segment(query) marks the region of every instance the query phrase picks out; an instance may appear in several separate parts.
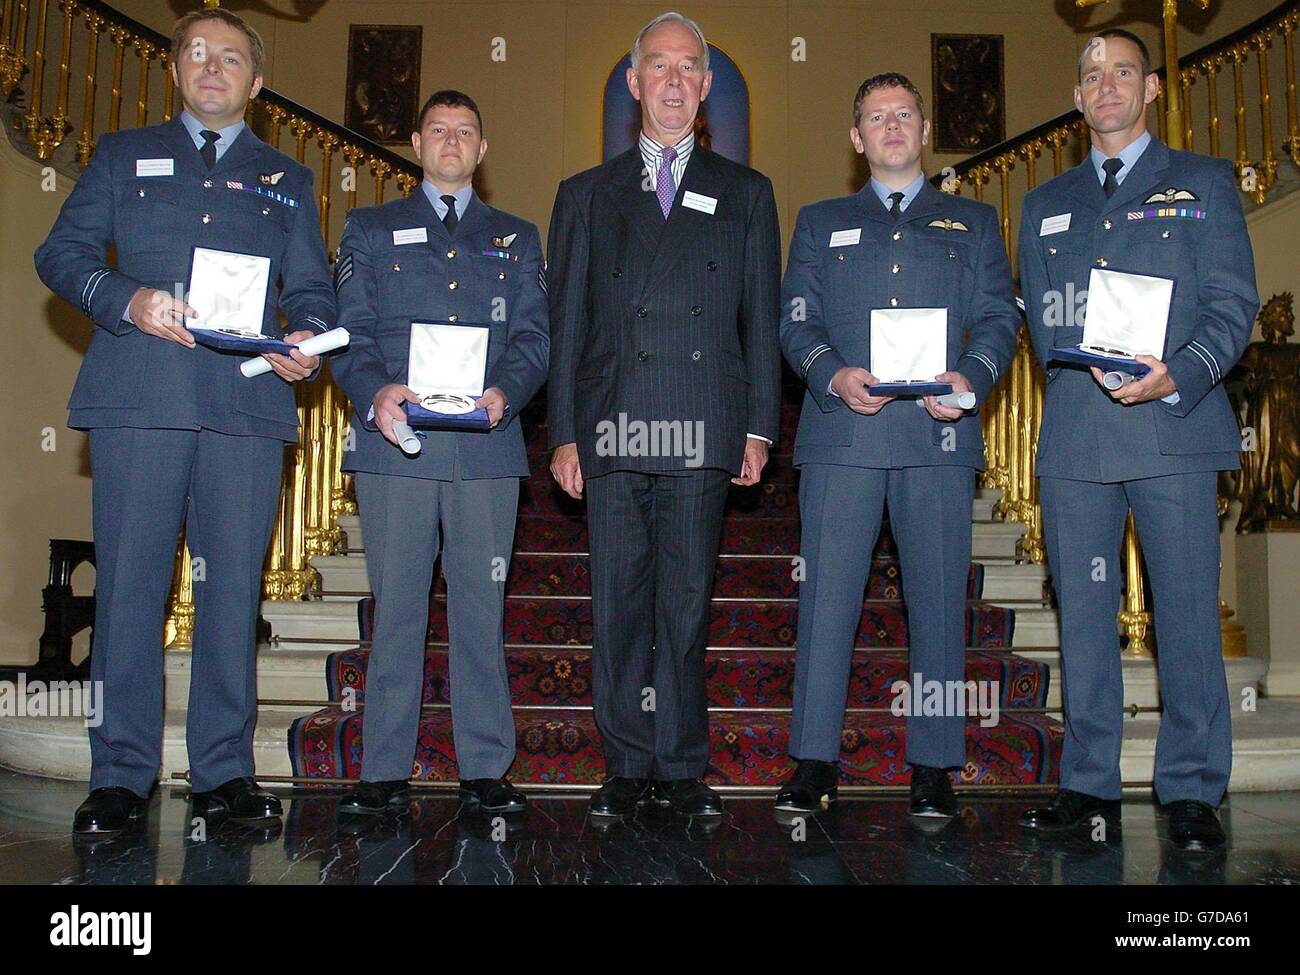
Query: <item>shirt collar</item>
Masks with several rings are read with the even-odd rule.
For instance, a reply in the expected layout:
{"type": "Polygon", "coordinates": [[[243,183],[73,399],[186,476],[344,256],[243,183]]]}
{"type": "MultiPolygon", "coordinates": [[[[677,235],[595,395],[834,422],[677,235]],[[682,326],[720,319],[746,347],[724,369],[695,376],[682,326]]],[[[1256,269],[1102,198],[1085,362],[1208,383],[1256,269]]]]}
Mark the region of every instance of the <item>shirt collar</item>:
{"type": "MultiPolygon", "coordinates": [[[[1116,183],[1121,183],[1131,171],[1152,140],[1150,131],[1146,130],[1119,152],[1118,157],[1125,165],[1116,174],[1116,183]]],[[[1097,175],[1099,182],[1105,182],[1105,174],[1102,166],[1108,157],[1094,146],[1090,151],[1089,158],[1097,175]]]]}
{"type": "MultiPolygon", "coordinates": [[[[904,195],[900,205],[900,210],[905,210],[921,190],[926,180],[924,171],[910,183],[902,189],[904,195]]],[[[887,209],[891,207],[889,200],[890,194],[897,191],[887,186],[873,176],[868,183],[880,201],[887,209]]]]}
{"type": "MultiPolygon", "coordinates": [[[[661,158],[665,148],[642,131],[639,137],[639,146],[643,159],[657,161],[661,158]]],[[[678,160],[685,160],[690,155],[695,143],[695,137],[694,132],[689,132],[675,146],[678,160]]]]}
{"type": "MultiPolygon", "coordinates": [[[[441,199],[443,192],[426,179],[422,181],[421,186],[427,198],[440,218],[444,217],[447,211],[447,206],[441,199]]],[[[467,210],[469,202],[473,194],[473,186],[471,184],[460,188],[451,195],[455,198],[456,210],[458,219],[463,218],[467,210]]]]}
{"type": "MultiPolygon", "coordinates": [[[[245,121],[241,119],[230,125],[216,130],[220,137],[216,144],[219,151],[230,147],[246,126],[245,121]]],[[[187,111],[182,111],[179,118],[197,147],[201,149],[204,143],[201,133],[207,127],[187,111]]]]}

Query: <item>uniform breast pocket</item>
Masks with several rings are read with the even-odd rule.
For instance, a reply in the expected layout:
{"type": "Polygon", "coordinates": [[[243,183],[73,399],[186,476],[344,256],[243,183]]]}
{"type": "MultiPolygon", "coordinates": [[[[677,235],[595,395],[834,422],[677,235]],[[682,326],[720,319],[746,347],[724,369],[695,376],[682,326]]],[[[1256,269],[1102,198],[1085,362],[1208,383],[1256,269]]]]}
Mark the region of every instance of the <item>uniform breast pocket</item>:
{"type": "Polygon", "coordinates": [[[497,297],[509,297],[517,286],[520,276],[520,262],[508,259],[479,255],[470,255],[466,263],[469,274],[469,283],[477,290],[477,294],[489,299],[497,297]]]}
{"type": "Polygon", "coordinates": [[[238,234],[245,235],[263,245],[276,246],[275,242],[287,235],[293,209],[283,204],[250,192],[232,190],[224,201],[228,208],[228,220],[238,234]]]}
{"type": "Polygon", "coordinates": [[[868,246],[859,246],[831,250],[824,272],[821,296],[824,316],[829,324],[866,326],[869,319],[869,309],[873,294],[878,294],[881,289],[880,275],[881,260],[868,246]]]}
{"type": "Polygon", "coordinates": [[[175,183],[156,178],[123,180],[116,189],[118,212],[116,235],[120,253],[164,250],[171,246],[181,224],[180,189],[175,183]]]}
{"type": "Polygon", "coordinates": [[[430,307],[434,299],[431,291],[434,284],[432,255],[416,248],[398,248],[378,252],[374,260],[379,317],[384,318],[415,318],[431,314],[430,307]]]}
{"type": "Polygon", "coordinates": [[[1169,276],[1195,270],[1195,254],[1199,228],[1194,220],[1164,219],[1147,219],[1130,223],[1122,254],[1117,254],[1115,263],[1135,272],[1169,276]]]}
{"type": "Polygon", "coordinates": [[[958,240],[959,233],[948,233],[941,237],[923,237],[917,243],[916,267],[911,269],[921,280],[919,295],[927,294],[932,291],[949,295],[957,294],[964,280],[969,279],[972,272],[973,248],[966,240],[958,240]]]}

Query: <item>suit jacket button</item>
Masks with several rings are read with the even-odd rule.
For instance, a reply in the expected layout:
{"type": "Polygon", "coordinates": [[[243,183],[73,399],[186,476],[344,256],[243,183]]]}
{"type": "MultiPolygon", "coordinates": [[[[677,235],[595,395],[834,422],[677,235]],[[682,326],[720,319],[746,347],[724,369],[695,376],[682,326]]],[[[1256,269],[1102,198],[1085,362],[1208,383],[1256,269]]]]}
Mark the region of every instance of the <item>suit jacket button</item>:
{"type": "Polygon", "coordinates": [[[891,273],[897,274],[901,269],[901,265],[897,263],[893,263],[891,267],[891,273]]]}
{"type": "Polygon", "coordinates": [[[1096,259],[1096,264],[1100,267],[1106,267],[1108,263],[1106,259],[1104,257],[1096,259]]]}
{"type": "Polygon", "coordinates": [[[897,241],[901,239],[903,235],[902,231],[896,229],[892,235],[893,240],[897,241]]]}
{"type": "Polygon", "coordinates": [[[269,215],[271,211],[269,207],[264,207],[261,212],[263,216],[269,215]]]}
{"type": "Polygon", "coordinates": [[[392,265],[392,270],[396,272],[401,270],[401,264],[395,261],[392,265]]]}
{"type": "Polygon", "coordinates": [[[698,350],[694,350],[691,355],[692,360],[697,361],[701,358],[701,352],[698,350]]]}
{"type": "Polygon", "coordinates": [[[458,321],[459,319],[458,315],[454,314],[450,314],[448,317],[448,320],[454,322],[458,321]]]}
{"type": "Polygon", "coordinates": [[[1054,246],[1048,246],[1048,255],[1055,255],[1057,252],[1057,248],[1054,246]]]}
{"type": "Polygon", "coordinates": [[[639,351],[637,355],[639,361],[646,361],[649,357],[647,352],[643,351],[639,351]]]}
{"type": "Polygon", "coordinates": [[[144,198],[146,194],[145,188],[138,188],[137,191],[137,196],[140,198],[144,198]]]}
{"type": "Polygon", "coordinates": [[[639,307],[636,311],[637,316],[641,318],[645,318],[648,314],[648,310],[644,307],[639,307]]]}
{"type": "Polygon", "coordinates": [[[955,259],[957,255],[955,249],[950,247],[948,251],[948,255],[950,259],[955,259]]]}
{"type": "Polygon", "coordinates": [[[899,303],[899,297],[892,297],[888,300],[891,307],[896,307],[899,303]]]}
{"type": "Polygon", "coordinates": [[[212,188],[214,184],[211,178],[205,178],[202,184],[204,188],[212,188]]]}
{"type": "Polygon", "coordinates": [[[716,271],[718,266],[716,261],[709,261],[706,265],[706,269],[709,271],[716,271]]]}
{"type": "Polygon", "coordinates": [[[845,258],[843,251],[836,254],[836,260],[843,262],[845,258]]]}
{"type": "Polygon", "coordinates": [[[1171,235],[1170,230],[1166,229],[1162,231],[1161,237],[1165,239],[1169,239],[1171,235]]]}
{"type": "Polygon", "coordinates": [[[448,250],[446,255],[448,259],[454,259],[457,253],[455,248],[448,250]]]}
{"type": "Polygon", "coordinates": [[[702,312],[702,307],[698,305],[694,305],[691,309],[691,314],[694,316],[699,316],[702,312]]]}
{"type": "Polygon", "coordinates": [[[201,219],[204,224],[208,224],[212,222],[213,216],[209,213],[203,213],[201,219]]]}
{"type": "Polygon", "coordinates": [[[613,278],[617,278],[621,277],[622,269],[617,267],[613,268],[611,273],[613,278]]]}
{"type": "Polygon", "coordinates": [[[506,277],[506,274],[503,270],[498,273],[498,278],[503,281],[506,277]]]}
{"type": "Polygon", "coordinates": [[[1103,228],[1107,230],[1111,229],[1113,225],[1111,220],[1108,218],[1102,221],[1103,228]]]}
{"type": "Polygon", "coordinates": [[[454,290],[458,288],[458,281],[453,279],[448,283],[448,287],[450,290],[454,290]]]}

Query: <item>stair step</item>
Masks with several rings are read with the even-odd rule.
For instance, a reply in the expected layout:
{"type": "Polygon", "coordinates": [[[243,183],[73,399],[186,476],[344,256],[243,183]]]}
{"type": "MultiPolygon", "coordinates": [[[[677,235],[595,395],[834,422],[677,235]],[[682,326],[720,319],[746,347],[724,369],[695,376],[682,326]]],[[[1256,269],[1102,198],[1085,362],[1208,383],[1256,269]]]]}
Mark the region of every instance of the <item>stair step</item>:
{"type": "MultiPolygon", "coordinates": [[[[713,649],[706,655],[704,676],[709,708],[790,708],[793,704],[795,655],[790,649],[713,649]]],[[[591,653],[589,649],[510,647],[505,654],[512,703],[527,706],[590,706],[592,684],[591,653]]],[[[1006,651],[969,650],[966,654],[965,680],[994,684],[999,709],[1044,707],[1047,697],[1048,664],[1023,659],[1006,651]]],[[[847,698],[848,706],[862,708],[890,707],[895,698],[894,682],[910,680],[907,650],[871,651],[857,650],[852,657],[847,698]]],[[[355,649],[332,654],[326,664],[329,701],[366,701],[366,668],[371,650],[355,649]]],[[[426,649],[422,702],[426,704],[450,704],[449,654],[444,645],[426,649]]]]}
{"type": "MultiPolygon", "coordinates": [[[[591,711],[558,709],[516,710],[517,757],[509,775],[516,784],[594,786],[604,779],[604,767],[598,732],[591,711]]],[[[996,725],[985,728],[975,719],[966,721],[966,764],[960,774],[961,781],[986,787],[1054,782],[1064,733],[1060,724],[1042,715],[1003,715],[996,725]]],[[[708,784],[776,788],[788,775],[793,765],[787,755],[790,717],[787,713],[749,712],[711,712],[710,719],[708,784]]],[[[294,774],[316,778],[358,777],[363,746],[363,710],[348,712],[331,708],[293,722],[288,732],[294,774]]],[[[843,784],[905,785],[911,778],[905,756],[905,719],[888,714],[846,714],[840,765],[843,784]]],[[[454,781],[457,776],[449,710],[424,712],[420,724],[412,777],[430,781],[454,781]]]]}

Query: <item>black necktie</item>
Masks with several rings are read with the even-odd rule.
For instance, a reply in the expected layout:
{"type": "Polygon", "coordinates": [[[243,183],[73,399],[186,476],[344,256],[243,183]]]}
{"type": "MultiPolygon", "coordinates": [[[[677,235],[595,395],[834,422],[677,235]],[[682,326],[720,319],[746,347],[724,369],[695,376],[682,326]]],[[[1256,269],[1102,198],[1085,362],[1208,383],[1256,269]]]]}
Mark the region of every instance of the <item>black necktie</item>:
{"type": "Polygon", "coordinates": [[[904,198],[905,194],[899,190],[890,194],[889,198],[892,202],[889,212],[892,218],[896,220],[901,216],[901,203],[904,198]]]}
{"type": "Polygon", "coordinates": [[[205,129],[200,133],[205,142],[200,150],[200,154],[206,166],[210,171],[215,165],[217,156],[216,153],[216,143],[220,138],[220,134],[214,131],[205,129]]]}
{"type": "Polygon", "coordinates": [[[443,219],[443,223],[449,234],[453,233],[458,223],[458,219],[455,204],[455,197],[449,194],[441,196],[441,200],[447,207],[447,211],[443,219]]]}
{"type": "Polygon", "coordinates": [[[1116,176],[1119,171],[1125,166],[1124,162],[1118,158],[1109,158],[1103,162],[1102,167],[1106,174],[1103,184],[1103,190],[1107,198],[1112,197],[1119,185],[1116,176]]]}

